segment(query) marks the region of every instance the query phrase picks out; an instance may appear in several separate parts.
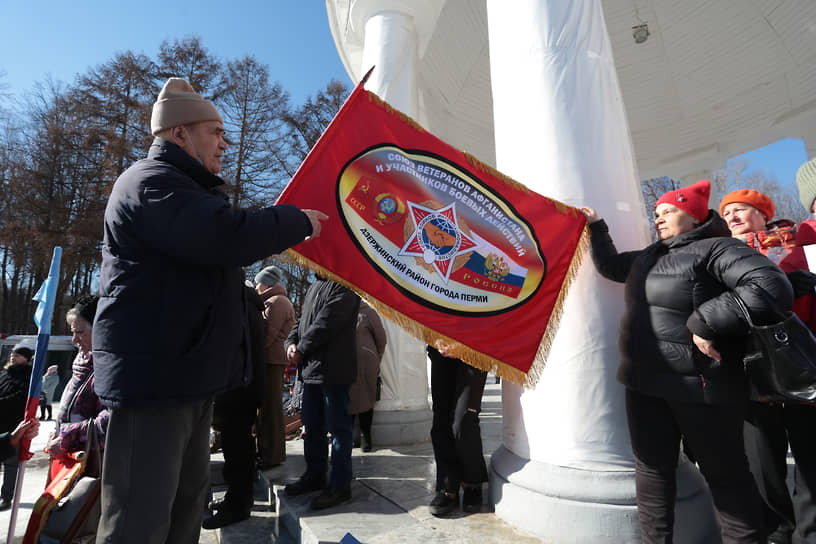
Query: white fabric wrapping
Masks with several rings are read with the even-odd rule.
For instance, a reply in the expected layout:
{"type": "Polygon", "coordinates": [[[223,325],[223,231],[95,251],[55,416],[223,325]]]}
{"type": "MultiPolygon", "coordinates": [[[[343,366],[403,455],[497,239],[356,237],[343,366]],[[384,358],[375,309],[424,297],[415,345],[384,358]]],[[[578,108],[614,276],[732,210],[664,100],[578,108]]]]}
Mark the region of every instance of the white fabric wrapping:
{"type": "MultiPolygon", "coordinates": [[[[592,206],[606,219],[619,251],[644,247],[649,241],[630,137],[600,0],[487,0],[497,168],[540,193],[574,206],[592,206]]],[[[570,467],[631,466],[632,460],[625,417],[623,386],[616,381],[618,324],[623,308],[623,288],[598,276],[588,254],[565,304],[565,311],[543,375],[536,389],[524,392],[511,384],[504,383],[504,446],[523,458],[570,467]]]]}
{"type": "MultiPolygon", "coordinates": [[[[376,66],[365,87],[405,114],[416,116],[417,109],[415,76],[416,72],[417,40],[411,17],[397,12],[381,12],[368,19],[365,26],[365,43],[363,55],[363,74],[371,67],[376,66]]],[[[384,323],[388,339],[380,370],[383,381],[381,399],[375,406],[376,410],[399,410],[428,409],[428,385],[424,345],[387,319],[384,323]]]]}
{"type": "Polygon", "coordinates": [[[366,89],[372,91],[396,108],[410,116],[416,117],[418,109],[417,100],[417,88],[415,78],[417,63],[417,39],[411,17],[397,12],[381,12],[371,17],[365,24],[365,44],[363,52],[362,73],[365,74],[373,65],[374,69],[366,85],[366,89]]]}

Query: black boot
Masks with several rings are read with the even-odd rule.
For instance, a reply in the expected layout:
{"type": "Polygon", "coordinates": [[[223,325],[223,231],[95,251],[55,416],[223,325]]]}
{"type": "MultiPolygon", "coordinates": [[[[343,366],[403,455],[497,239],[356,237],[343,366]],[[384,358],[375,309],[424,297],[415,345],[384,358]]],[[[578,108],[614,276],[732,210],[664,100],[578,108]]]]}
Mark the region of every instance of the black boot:
{"type": "Polygon", "coordinates": [[[202,528],[209,530],[217,529],[229,525],[248,519],[250,516],[250,509],[240,510],[235,510],[228,508],[219,510],[202,522],[202,528]]]}

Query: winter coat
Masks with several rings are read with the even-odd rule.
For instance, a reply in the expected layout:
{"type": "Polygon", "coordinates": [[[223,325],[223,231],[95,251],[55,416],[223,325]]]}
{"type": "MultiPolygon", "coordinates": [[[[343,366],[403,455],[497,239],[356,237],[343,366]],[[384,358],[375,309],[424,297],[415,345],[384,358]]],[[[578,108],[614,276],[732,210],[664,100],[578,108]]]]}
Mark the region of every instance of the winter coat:
{"type": "Polygon", "coordinates": [[[105,211],[99,303],[93,328],[93,340],[97,393],[109,407],[163,403],[169,400],[198,400],[247,383],[250,372],[248,331],[245,325],[245,299],[242,267],[295,245],[312,233],[309,218],[294,206],[285,205],[253,210],[233,209],[218,188],[224,182],[173,143],[157,138],[149,150],[148,157],[135,163],[116,180],[105,211]]]}
{"type": "Polygon", "coordinates": [[[0,461],[8,458],[15,454],[16,450],[14,448],[11,443],[11,432],[0,433],[0,461]]]}
{"type": "Polygon", "coordinates": [[[99,446],[103,450],[109,417],[109,412],[103,405],[95,391],[95,380],[92,354],[79,352],[72,365],[72,375],[63,393],[57,413],[57,432],[60,438],[60,449],[65,452],[81,451],[86,449],[88,428],[93,424],[96,428],[99,446]]]}
{"type": "Polygon", "coordinates": [[[373,308],[361,301],[356,327],[357,351],[357,377],[351,388],[350,414],[357,414],[368,411],[373,408],[376,401],[376,388],[380,365],[387,341],[386,333],[379,316],[373,308]]]}
{"type": "Polygon", "coordinates": [[[45,402],[49,404],[54,403],[54,393],[59,383],[59,374],[55,372],[51,374],[44,374],[42,378],[42,390],[41,398],[44,394],[45,402]]]}
{"type": "Polygon", "coordinates": [[[296,320],[293,306],[287,297],[287,290],[281,283],[270,287],[260,295],[264,303],[263,315],[265,320],[266,334],[266,365],[288,365],[284,344],[296,320]]]}
{"type": "MultiPolygon", "coordinates": [[[[253,288],[243,285],[247,303],[245,317],[250,340],[251,375],[247,384],[242,386],[225,391],[216,396],[214,418],[222,418],[224,413],[230,414],[231,406],[238,405],[242,406],[249,402],[260,406],[261,396],[266,391],[265,374],[264,368],[266,359],[265,346],[266,329],[262,313],[264,308],[263,301],[253,288]]],[[[227,423],[222,420],[218,422],[222,426],[227,423]]]]}
{"type": "Polygon", "coordinates": [[[767,225],[765,230],[758,231],[735,235],[734,238],[744,241],[746,244],[767,257],[777,265],[790,254],[796,246],[797,230],[796,226],[792,221],[782,219],[767,225]]]}
{"type": "MultiPolygon", "coordinates": [[[[810,270],[809,264],[806,257],[802,246],[816,243],[816,220],[810,219],[801,223],[798,228],[796,234],[796,245],[780,264],[783,271],[788,272],[795,270],[810,270]]],[[[796,298],[792,309],[803,322],[805,322],[812,331],[816,332],[816,294],[809,294],[796,298]]]]}
{"type": "Polygon", "coordinates": [[[318,278],[310,287],[305,297],[301,316],[296,321],[285,343],[287,350],[290,345],[295,345],[303,358],[298,366],[299,377],[307,384],[319,384],[340,385],[353,383],[357,372],[356,324],[360,299],[356,294],[341,285],[326,279],[318,278]]]}
{"type": "Polygon", "coordinates": [[[13,431],[24,418],[32,369],[32,364],[16,364],[0,370],[0,433],[13,431]]]}
{"type": "Polygon", "coordinates": [[[735,403],[746,399],[748,390],[741,362],[748,326],[731,294],[735,293],[742,298],[757,323],[768,323],[775,320],[771,300],[781,307],[789,308],[792,302],[792,289],[783,272],[769,260],[740,241],[731,237],[725,221],[713,211],[702,225],[689,232],[652,244],[643,250],[617,253],[604,221],[590,224],[592,255],[598,270],[607,279],[625,283],[625,312],[620,322],[619,345],[621,359],[616,378],[627,387],[645,394],[672,400],[701,403],[735,403]],[[714,341],[715,347],[722,355],[722,361],[718,362],[702,354],[693,344],[692,334],[714,341]]]}

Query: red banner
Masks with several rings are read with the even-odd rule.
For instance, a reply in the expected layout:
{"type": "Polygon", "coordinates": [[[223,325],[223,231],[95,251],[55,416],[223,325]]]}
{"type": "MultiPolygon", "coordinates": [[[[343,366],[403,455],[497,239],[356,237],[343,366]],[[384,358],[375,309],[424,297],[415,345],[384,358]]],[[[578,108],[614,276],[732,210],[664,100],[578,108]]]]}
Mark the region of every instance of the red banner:
{"type": "Polygon", "coordinates": [[[330,217],[317,240],[301,243],[288,253],[294,260],[352,288],[386,316],[426,343],[437,345],[472,365],[495,373],[519,384],[534,386],[554,335],[567,288],[581,260],[580,246],[586,246],[584,216],[576,209],[536,193],[471,156],[448,145],[358,84],[277,201],[326,212],[330,217]]]}

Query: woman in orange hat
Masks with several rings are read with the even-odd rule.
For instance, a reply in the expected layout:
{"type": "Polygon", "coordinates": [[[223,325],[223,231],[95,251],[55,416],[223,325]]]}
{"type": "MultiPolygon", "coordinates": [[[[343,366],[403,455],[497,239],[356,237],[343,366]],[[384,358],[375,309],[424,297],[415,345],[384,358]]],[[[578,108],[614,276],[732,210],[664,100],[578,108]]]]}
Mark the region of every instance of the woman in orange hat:
{"type": "MultiPolygon", "coordinates": [[[[804,542],[816,541],[816,508],[812,492],[816,487],[816,434],[812,433],[816,425],[816,407],[808,405],[750,402],[744,428],[745,448],[751,470],[764,503],[764,517],[769,544],[791,544],[795,529],[804,542]],[[787,485],[787,454],[789,446],[795,460],[793,501],[787,485]]],[[[772,199],[757,190],[741,189],[727,194],[718,206],[733,236],[766,256],[787,272],[795,293],[793,310],[816,332],[816,298],[814,294],[815,276],[809,272],[801,245],[816,242],[812,226],[805,222],[798,231],[795,223],[784,219],[771,222],[776,211],[772,199]]]]}

